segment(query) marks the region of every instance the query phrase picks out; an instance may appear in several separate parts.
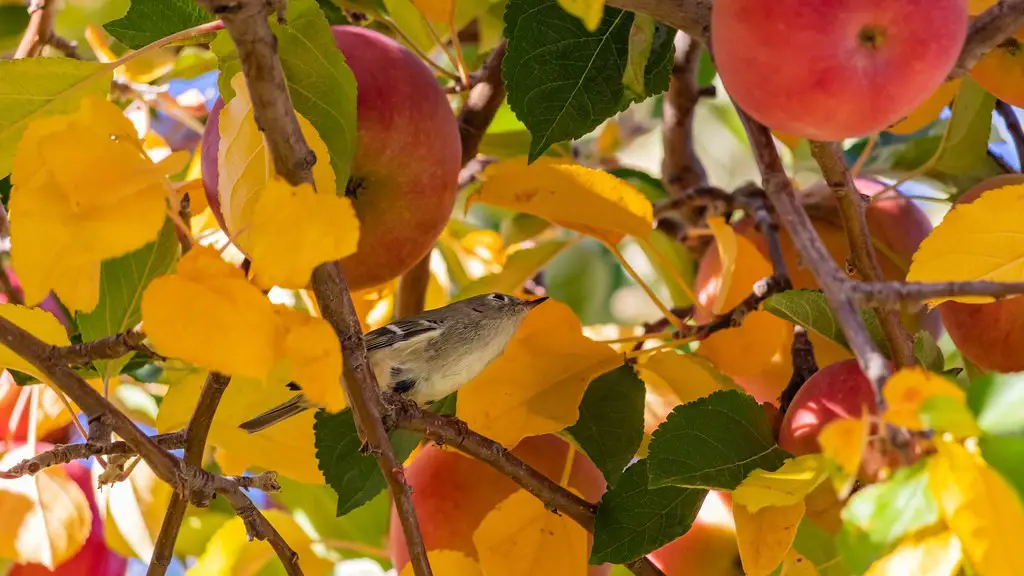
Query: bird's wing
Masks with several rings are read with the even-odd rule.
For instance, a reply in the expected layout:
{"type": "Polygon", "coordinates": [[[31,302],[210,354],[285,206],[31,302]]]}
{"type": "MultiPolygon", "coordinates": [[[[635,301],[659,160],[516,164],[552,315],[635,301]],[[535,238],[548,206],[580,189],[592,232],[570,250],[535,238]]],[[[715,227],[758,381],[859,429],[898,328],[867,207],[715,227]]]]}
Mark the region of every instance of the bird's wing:
{"type": "Polygon", "coordinates": [[[441,329],[442,323],[436,320],[408,319],[394,322],[372,331],[365,335],[365,343],[368,351],[392,347],[397,344],[411,340],[431,333],[435,333],[441,329]]]}

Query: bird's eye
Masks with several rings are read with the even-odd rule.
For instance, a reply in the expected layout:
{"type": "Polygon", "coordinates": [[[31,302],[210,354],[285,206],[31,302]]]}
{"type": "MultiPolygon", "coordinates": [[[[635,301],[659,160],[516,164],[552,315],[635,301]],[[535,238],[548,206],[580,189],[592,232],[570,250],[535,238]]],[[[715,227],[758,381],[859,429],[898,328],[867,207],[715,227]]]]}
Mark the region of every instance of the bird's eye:
{"type": "Polygon", "coordinates": [[[489,299],[494,300],[501,302],[507,302],[510,300],[505,294],[495,293],[488,296],[489,299]]]}

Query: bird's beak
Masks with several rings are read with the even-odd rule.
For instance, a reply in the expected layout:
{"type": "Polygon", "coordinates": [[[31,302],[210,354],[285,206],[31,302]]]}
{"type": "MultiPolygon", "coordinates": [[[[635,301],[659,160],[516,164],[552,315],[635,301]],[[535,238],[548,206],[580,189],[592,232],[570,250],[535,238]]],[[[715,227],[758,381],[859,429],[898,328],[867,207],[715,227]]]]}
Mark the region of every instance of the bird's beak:
{"type": "Polygon", "coordinates": [[[546,296],[527,302],[527,308],[532,309],[536,307],[550,298],[546,296]]]}

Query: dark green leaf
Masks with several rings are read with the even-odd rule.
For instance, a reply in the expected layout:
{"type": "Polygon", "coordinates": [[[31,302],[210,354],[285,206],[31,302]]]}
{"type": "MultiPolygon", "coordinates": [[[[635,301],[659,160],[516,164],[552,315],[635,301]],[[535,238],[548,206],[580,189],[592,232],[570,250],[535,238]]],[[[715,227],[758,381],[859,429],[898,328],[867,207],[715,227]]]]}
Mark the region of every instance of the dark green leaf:
{"type": "Polygon", "coordinates": [[[1024,499],[1024,437],[1018,436],[980,436],[979,443],[981,453],[986,462],[1001,474],[1016,490],[1024,499]]]}
{"type": "Polygon", "coordinates": [[[690,529],[708,492],[707,490],[672,486],[648,487],[648,464],[646,460],[639,460],[625,470],[620,482],[604,494],[597,513],[590,564],[609,562],[619,564],[634,560],[680,537],[690,529]]]}
{"type": "Polygon", "coordinates": [[[852,496],[842,512],[843,523],[859,529],[871,542],[883,547],[895,546],[904,536],[931,525],[939,520],[938,506],[928,487],[928,471],[925,460],[913,466],[897,470],[893,477],[885,482],[869,485],[852,496]]]}
{"type": "Polygon", "coordinates": [[[918,332],[915,336],[913,348],[914,354],[924,368],[933,372],[941,373],[944,368],[944,356],[935,339],[929,332],[923,330],[918,332]]]}
{"type": "MultiPolygon", "coordinates": [[[[555,142],[582,137],[606,119],[625,109],[634,101],[625,91],[622,80],[626,67],[630,30],[634,17],[633,13],[605,6],[602,22],[596,31],[590,33],[578,19],[564,11],[557,0],[510,0],[505,13],[506,32],[508,46],[503,65],[503,74],[508,90],[508,103],[532,134],[529,157],[532,162],[555,142]]],[[[659,23],[656,28],[644,76],[647,96],[657,94],[667,89],[673,55],[674,30],[659,23]]]]}
{"type": "Polygon", "coordinates": [[[948,396],[933,396],[924,401],[919,411],[919,416],[924,427],[939,432],[948,432],[959,438],[977,437],[980,433],[976,420],[970,410],[958,399],[948,396]]]}
{"type": "MultiPolygon", "coordinates": [[[[180,254],[180,248],[174,223],[168,218],[155,241],[149,243],[129,254],[103,262],[101,266],[100,297],[98,305],[90,312],[77,315],[76,320],[84,340],[88,341],[129,331],[141,321],[141,302],[143,293],[153,279],[172,270],[180,254]]],[[[94,362],[99,374],[108,377],[116,376],[131,357],[127,356],[116,360],[94,362]]]]}
{"type": "Polygon", "coordinates": [[[671,484],[688,487],[733,490],[756,468],[771,471],[778,469],[789,455],[776,445],[771,425],[763,409],[753,397],[734,390],[718,392],[675,408],[653,434],[649,451],[651,486],[671,484]]]}
{"type": "Polygon", "coordinates": [[[435,402],[429,407],[429,411],[439,414],[455,415],[457,407],[457,392],[453,392],[440,400],[435,402]]]}
{"type": "Polygon", "coordinates": [[[11,187],[10,174],[0,179],[0,202],[3,206],[6,211],[8,204],[10,197],[11,187]]]}
{"type": "Polygon", "coordinates": [[[989,373],[972,380],[968,389],[967,402],[977,420],[978,425],[984,432],[994,435],[1024,435],[1024,373],[1003,374],[989,373]]]}
{"type": "MultiPolygon", "coordinates": [[[[356,430],[351,410],[347,409],[334,415],[322,410],[316,414],[314,427],[318,466],[327,482],[338,495],[337,516],[344,516],[369,501],[386,487],[386,482],[374,457],[360,453],[361,442],[356,430]]],[[[411,432],[399,430],[391,434],[391,442],[399,461],[404,461],[417,445],[419,436],[411,432]]]]}
{"type": "MultiPolygon", "coordinates": [[[[132,0],[126,16],[103,25],[104,29],[120,42],[133,49],[137,49],[170,35],[214,20],[213,16],[193,0],[132,0]]],[[[191,40],[197,42],[209,41],[209,37],[203,38],[197,37],[191,40]]]]}
{"type": "Polygon", "coordinates": [[[333,0],[317,0],[317,3],[324,14],[329,24],[333,26],[336,25],[345,25],[350,23],[343,11],[333,0]]]}
{"type": "Polygon", "coordinates": [[[949,122],[946,140],[941,153],[935,165],[935,170],[955,177],[954,181],[961,190],[987,178],[1001,173],[999,166],[988,156],[988,147],[992,126],[992,113],[997,99],[969,76],[965,76],[952,106],[952,116],[949,122]]]}
{"type": "Polygon", "coordinates": [[[626,364],[601,375],[589,384],[579,407],[579,418],[577,422],[565,430],[573,437],[595,465],[601,470],[609,486],[614,486],[641,444],[644,432],[645,387],[632,365],[626,364]]]}
{"type": "MultiPolygon", "coordinates": [[[[356,143],[356,99],[357,89],[355,79],[342,54],[337,48],[328,22],[315,0],[290,0],[287,4],[287,24],[283,26],[272,20],[271,27],[277,38],[279,55],[295,110],[310,122],[326,145],[330,155],[330,162],[335,174],[338,194],[343,194],[348,181],[356,143]]],[[[242,70],[236,48],[225,30],[219,33],[211,48],[217,55],[221,72],[218,82],[223,99],[228,102],[234,94],[229,81],[242,70]]]]}
{"type": "MultiPolygon", "coordinates": [[[[848,345],[842,332],[840,325],[822,292],[810,290],[791,290],[770,296],[764,303],[765,310],[785,320],[802,326],[848,348],[848,345]]],[[[862,316],[874,341],[885,355],[889,354],[888,346],[875,313],[870,310],[863,310],[862,316]]]]}

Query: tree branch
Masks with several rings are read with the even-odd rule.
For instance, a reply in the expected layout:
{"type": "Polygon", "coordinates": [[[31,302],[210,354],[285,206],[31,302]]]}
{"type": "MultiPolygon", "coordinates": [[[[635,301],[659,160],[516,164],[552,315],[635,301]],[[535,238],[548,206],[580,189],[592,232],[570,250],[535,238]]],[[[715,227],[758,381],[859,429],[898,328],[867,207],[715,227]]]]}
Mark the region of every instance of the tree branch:
{"type": "Polygon", "coordinates": [[[1024,170],[1024,130],[1018,117],[1015,112],[1014,107],[1007,103],[1001,100],[997,100],[995,109],[1003,119],[1011,138],[1018,160],[1018,165],[1024,170]]]}
{"type": "MultiPolygon", "coordinates": [[[[884,280],[867,225],[864,199],[856,189],[838,143],[810,141],[811,154],[818,164],[826,182],[836,198],[843,226],[846,232],[852,263],[864,280],[875,282],[884,280]]],[[[881,327],[897,368],[915,365],[911,339],[902,325],[897,311],[880,307],[877,311],[881,327]]]]}
{"type": "Polygon", "coordinates": [[[48,359],[55,363],[71,366],[77,366],[84,365],[97,360],[112,360],[135,352],[139,352],[151,356],[157,356],[154,352],[144,345],[145,334],[140,331],[135,330],[111,336],[102,338],[89,342],[61,347],[57,346],[51,346],[47,354],[48,359]]]}
{"type": "Polygon", "coordinates": [[[707,180],[706,173],[694,150],[693,129],[694,112],[700,96],[698,76],[703,45],[683,32],[677,32],[675,39],[675,57],[670,84],[663,100],[663,113],[662,136],[664,152],[662,166],[662,178],[672,197],[681,197],[698,186],[706,184],[707,180]]]}
{"type": "Polygon", "coordinates": [[[983,57],[1002,42],[1024,27],[1024,0],[1002,0],[987,9],[972,20],[969,26],[966,39],[957,62],[946,79],[951,80],[964,75],[983,57]]]}
{"type": "MultiPolygon", "coordinates": [[[[50,449],[18,463],[6,471],[0,471],[0,478],[11,479],[26,475],[33,475],[48,467],[66,464],[74,460],[85,459],[96,456],[106,456],[117,455],[132,456],[137,454],[136,450],[125,441],[116,441],[105,445],[89,442],[76,444],[58,445],[50,449]]],[[[155,443],[164,450],[172,450],[184,448],[185,444],[185,431],[157,435],[152,437],[155,443]]]]}
{"type": "Polygon", "coordinates": [[[14,59],[39,56],[47,45],[53,45],[70,57],[77,57],[76,51],[77,45],[55,35],[53,29],[57,6],[56,0],[32,0],[28,9],[30,19],[24,34],[14,55],[14,59]]]}
{"type": "Polygon", "coordinates": [[[902,305],[915,304],[932,299],[946,297],[987,296],[999,299],[1024,294],[1024,282],[1006,282],[969,281],[965,282],[938,282],[932,283],[910,282],[851,282],[845,288],[846,295],[861,306],[886,306],[897,307],[902,305]]]}

